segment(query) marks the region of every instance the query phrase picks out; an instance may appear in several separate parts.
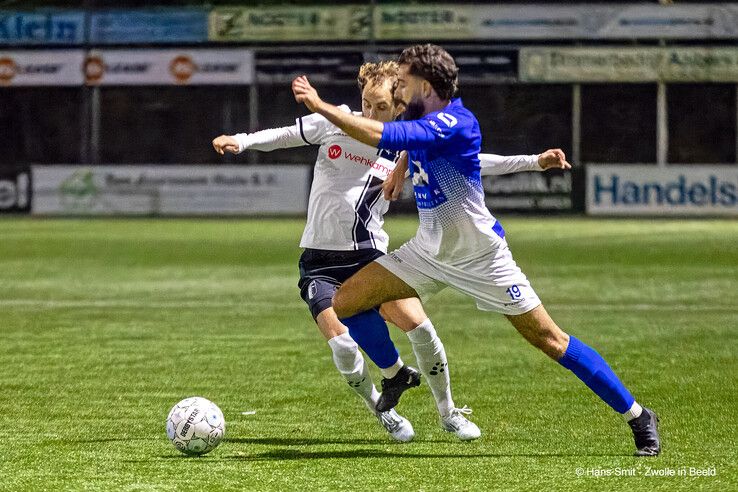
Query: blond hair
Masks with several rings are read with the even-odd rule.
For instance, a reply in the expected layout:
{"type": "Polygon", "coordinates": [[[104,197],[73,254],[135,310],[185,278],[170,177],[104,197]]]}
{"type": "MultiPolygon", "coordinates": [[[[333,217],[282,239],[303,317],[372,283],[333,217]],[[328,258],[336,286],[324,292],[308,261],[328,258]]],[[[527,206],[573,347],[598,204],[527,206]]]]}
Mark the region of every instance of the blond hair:
{"type": "Polygon", "coordinates": [[[393,88],[397,79],[399,66],[396,61],[389,61],[372,62],[368,62],[361,65],[357,79],[360,91],[363,91],[364,89],[369,83],[374,84],[384,83],[385,80],[389,79],[392,83],[393,88]]]}

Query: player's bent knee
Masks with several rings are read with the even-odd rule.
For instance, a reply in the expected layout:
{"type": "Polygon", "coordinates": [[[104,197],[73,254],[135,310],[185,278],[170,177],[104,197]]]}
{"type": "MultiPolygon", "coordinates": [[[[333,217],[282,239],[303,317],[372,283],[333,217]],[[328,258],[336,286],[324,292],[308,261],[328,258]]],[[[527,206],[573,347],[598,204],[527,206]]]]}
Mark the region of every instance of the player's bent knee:
{"type": "Polygon", "coordinates": [[[347,333],[347,329],[339,320],[331,308],[327,308],[316,316],[316,323],[322,335],[328,340],[340,335],[347,333]]]}

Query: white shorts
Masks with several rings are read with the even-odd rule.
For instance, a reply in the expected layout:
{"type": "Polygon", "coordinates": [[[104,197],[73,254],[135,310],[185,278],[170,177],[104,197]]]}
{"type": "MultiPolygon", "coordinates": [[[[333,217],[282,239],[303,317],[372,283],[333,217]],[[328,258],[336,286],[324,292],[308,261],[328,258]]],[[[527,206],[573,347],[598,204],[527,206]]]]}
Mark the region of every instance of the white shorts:
{"type": "Polygon", "coordinates": [[[527,278],[514,261],[507,243],[503,238],[499,246],[477,256],[453,263],[440,262],[424,252],[411,240],[396,250],[375,260],[414,289],[424,301],[447,286],[451,287],[474,298],[479,309],[509,315],[518,315],[528,312],[542,303],[532,288],[527,278]]]}

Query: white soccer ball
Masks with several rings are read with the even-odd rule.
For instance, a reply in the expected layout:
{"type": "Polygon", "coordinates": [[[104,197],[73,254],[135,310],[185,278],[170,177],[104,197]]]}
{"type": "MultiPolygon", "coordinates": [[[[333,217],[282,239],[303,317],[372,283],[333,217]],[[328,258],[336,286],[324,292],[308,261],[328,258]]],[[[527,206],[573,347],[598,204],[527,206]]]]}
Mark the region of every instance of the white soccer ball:
{"type": "Polygon", "coordinates": [[[179,402],[171,409],[167,418],[166,427],[167,436],[176,448],[183,453],[189,455],[200,455],[208,453],[218,446],[225,433],[225,421],[221,410],[210,400],[200,397],[190,397],[179,402]]]}

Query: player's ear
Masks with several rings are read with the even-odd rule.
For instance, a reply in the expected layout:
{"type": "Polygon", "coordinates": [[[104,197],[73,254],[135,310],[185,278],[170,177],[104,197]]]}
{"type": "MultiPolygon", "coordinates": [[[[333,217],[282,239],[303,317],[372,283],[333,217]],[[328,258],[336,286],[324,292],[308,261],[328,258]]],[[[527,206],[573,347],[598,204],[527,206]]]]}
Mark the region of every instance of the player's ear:
{"type": "Polygon", "coordinates": [[[431,84],[427,80],[423,80],[421,89],[423,98],[428,98],[432,97],[433,92],[433,88],[431,84]]]}

